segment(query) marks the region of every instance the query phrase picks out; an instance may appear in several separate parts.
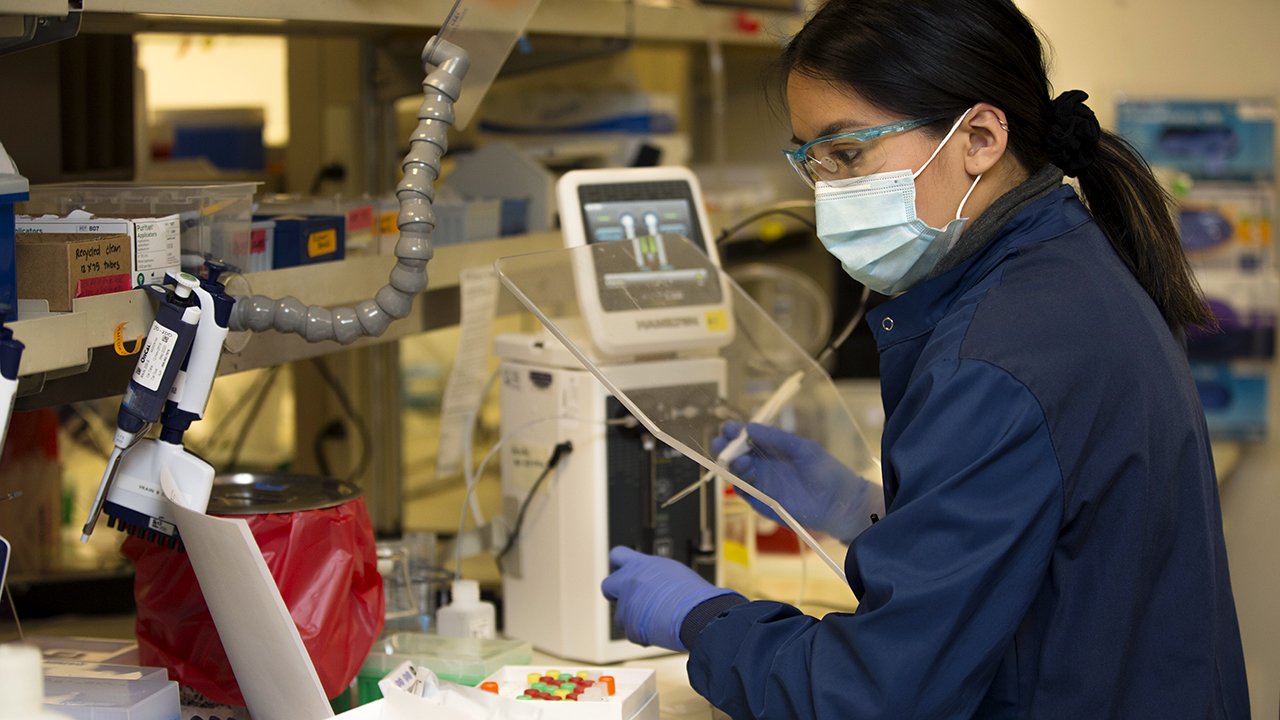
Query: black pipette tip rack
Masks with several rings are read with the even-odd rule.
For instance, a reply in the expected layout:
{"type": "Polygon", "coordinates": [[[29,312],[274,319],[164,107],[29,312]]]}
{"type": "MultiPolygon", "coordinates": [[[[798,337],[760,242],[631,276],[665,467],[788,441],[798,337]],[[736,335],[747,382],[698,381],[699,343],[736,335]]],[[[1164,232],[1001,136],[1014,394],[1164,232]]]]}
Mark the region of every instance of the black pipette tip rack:
{"type": "Polygon", "coordinates": [[[113,517],[108,513],[106,527],[115,529],[148,542],[152,542],[164,548],[185,552],[185,548],[180,537],[170,536],[157,531],[135,525],[119,518],[113,517]]]}

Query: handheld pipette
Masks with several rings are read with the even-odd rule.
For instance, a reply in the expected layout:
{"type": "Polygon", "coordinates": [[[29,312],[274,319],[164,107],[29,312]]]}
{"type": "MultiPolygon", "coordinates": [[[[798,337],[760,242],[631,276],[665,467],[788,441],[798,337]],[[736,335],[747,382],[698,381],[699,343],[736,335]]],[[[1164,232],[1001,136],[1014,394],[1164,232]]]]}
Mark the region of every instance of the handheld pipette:
{"type": "MultiPolygon", "coordinates": [[[[788,377],[759,409],[752,416],[750,422],[760,424],[770,424],[784,406],[791,401],[799,390],[805,373],[801,370],[788,377]]],[[[726,445],[717,456],[717,464],[727,467],[731,462],[747,452],[749,439],[745,424],[738,435],[726,445]]],[[[704,473],[700,479],[681,490],[660,506],[664,509],[684,498],[712,479],[716,473],[709,470],[704,473]]]]}
{"type": "Polygon", "coordinates": [[[139,441],[151,425],[159,420],[175,378],[190,348],[201,313],[192,289],[200,286],[199,278],[181,272],[176,288],[161,286],[148,286],[147,290],[158,296],[160,304],[119,410],[113,449],[89,515],[82,532],[81,543],[87,543],[113,483],[123,455],[139,441]]]}
{"type": "Polygon", "coordinates": [[[181,539],[162,496],[160,478],[164,472],[169,472],[187,499],[185,507],[202,512],[206,509],[215,474],[213,466],[183,448],[183,435],[192,423],[203,416],[215,377],[224,341],[228,333],[228,320],[234,300],[227,294],[218,276],[229,268],[223,263],[209,261],[206,265],[210,277],[200,279],[200,286],[192,289],[201,309],[198,324],[187,356],[173,383],[161,419],[162,428],[158,439],[142,439],[121,461],[103,507],[108,526],[172,549],[182,547],[181,539]]]}

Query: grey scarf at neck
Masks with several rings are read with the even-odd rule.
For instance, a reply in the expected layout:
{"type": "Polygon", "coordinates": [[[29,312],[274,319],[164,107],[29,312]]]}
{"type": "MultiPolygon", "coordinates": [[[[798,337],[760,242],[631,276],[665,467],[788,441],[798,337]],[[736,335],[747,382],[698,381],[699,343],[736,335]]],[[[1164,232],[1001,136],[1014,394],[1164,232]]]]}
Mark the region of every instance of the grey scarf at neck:
{"type": "Polygon", "coordinates": [[[945,252],[932,272],[930,278],[940,275],[958,266],[981,250],[1000,232],[1009,221],[1031,203],[1048,195],[1061,186],[1064,176],[1063,171],[1052,164],[1047,164],[1029,178],[997,199],[972,222],[952,247],[945,252]]]}

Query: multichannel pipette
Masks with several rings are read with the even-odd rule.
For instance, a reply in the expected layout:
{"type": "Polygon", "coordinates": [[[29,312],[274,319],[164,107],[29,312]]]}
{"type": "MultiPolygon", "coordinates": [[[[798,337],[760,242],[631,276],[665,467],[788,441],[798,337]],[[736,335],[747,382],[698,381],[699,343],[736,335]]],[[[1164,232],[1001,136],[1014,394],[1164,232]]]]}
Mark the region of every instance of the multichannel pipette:
{"type": "MultiPolygon", "coordinates": [[[[805,374],[801,369],[786,379],[759,409],[752,416],[750,422],[760,424],[770,424],[784,406],[792,400],[800,388],[805,374]]],[[[739,433],[717,456],[716,463],[725,468],[734,460],[746,453],[749,449],[749,437],[745,424],[739,433]]],[[[700,479],[681,490],[663,503],[662,508],[667,508],[695,491],[714,477],[717,473],[707,470],[700,479]]]]}
{"type": "Polygon", "coordinates": [[[101,512],[125,452],[138,442],[149,427],[160,419],[174,381],[190,349],[201,313],[192,289],[199,287],[200,280],[186,272],[178,275],[176,287],[150,285],[146,289],[159,299],[158,309],[118,413],[113,449],[89,515],[82,532],[81,543],[87,543],[101,512]]]}
{"type": "Polygon", "coordinates": [[[210,276],[200,279],[200,287],[192,289],[202,309],[194,340],[170,391],[161,419],[162,430],[158,439],[142,439],[122,460],[104,506],[108,526],[170,548],[181,547],[181,540],[161,491],[161,476],[168,470],[187,500],[186,507],[202,512],[206,509],[216,471],[212,466],[183,447],[183,435],[193,422],[203,417],[228,331],[228,320],[233,302],[218,277],[229,268],[221,262],[210,262],[205,264],[210,276]]]}

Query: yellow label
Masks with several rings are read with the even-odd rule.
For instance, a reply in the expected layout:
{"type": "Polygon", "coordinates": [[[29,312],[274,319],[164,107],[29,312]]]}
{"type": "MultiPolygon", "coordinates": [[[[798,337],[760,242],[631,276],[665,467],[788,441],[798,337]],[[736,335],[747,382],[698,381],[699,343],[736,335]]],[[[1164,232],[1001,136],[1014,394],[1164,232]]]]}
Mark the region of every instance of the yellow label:
{"type": "Polygon", "coordinates": [[[133,355],[139,352],[143,346],[145,335],[140,335],[135,339],[135,343],[132,350],[127,350],[124,343],[123,334],[123,330],[128,322],[122,322],[116,326],[113,332],[114,348],[118,355],[123,356],[133,355]]]}
{"type": "Polygon", "coordinates": [[[706,322],[708,330],[714,332],[726,331],[728,327],[727,313],[722,310],[706,311],[706,322]]]}
{"type": "Polygon", "coordinates": [[[380,221],[380,232],[384,234],[396,233],[398,229],[397,223],[398,213],[394,212],[381,214],[380,221]]]}
{"type": "Polygon", "coordinates": [[[323,231],[311,234],[308,239],[308,251],[309,257],[314,257],[334,252],[337,250],[336,230],[330,229],[323,231]]]}
{"type": "Polygon", "coordinates": [[[744,566],[749,566],[749,557],[747,547],[741,544],[730,540],[723,541],[723,556],[726,561],[735,563],[744,566]]]}

